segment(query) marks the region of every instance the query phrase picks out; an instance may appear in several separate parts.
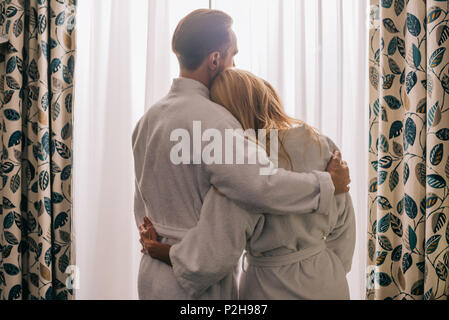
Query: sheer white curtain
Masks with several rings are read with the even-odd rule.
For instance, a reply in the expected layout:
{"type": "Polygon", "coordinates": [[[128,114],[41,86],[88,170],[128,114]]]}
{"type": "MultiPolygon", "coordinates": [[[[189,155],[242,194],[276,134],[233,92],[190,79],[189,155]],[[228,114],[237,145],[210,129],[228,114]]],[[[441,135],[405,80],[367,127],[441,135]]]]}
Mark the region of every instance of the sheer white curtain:
{"type": "MultiPolygon", "coordinates": [[[[77,264],[80,269],[80,288],[77,299],[113,298],[136,299],[136,276],[140,254],[132,210],[133,188],[133,168],[130,139],[135,123],[144,111],[167,92],[174,77],[178,75],[177,60],[171,52],[171,35],[179,20],[193,9],[209,7],[209,0],[135,0],[126,2],[126,6],[118,0],[80,0],[78,12],[78,46],[75,142],[75,226],[77,264]]],[[[357,215],[358,237],[352,272],[349,276],[352,299],[364,299],[366,201],[367,185],[367,146],[368,136],[366,71],[367,53],[367,0],[211,0],[212,7],[226,11],[234,18],[240,52],[236,59],[237,67],[249,70],[269,80],[281,94],[288,112],[318,128],[341,146],[344,157],[350,165],[352,177],[352,194],[357,215]]]]}
{"type": "Polygon", "coordinates": [[[147,25],[147,10],[148,2],[144,0],[136,0],[124,2],[119,0],[82,0],[78,2],[77,19],[77,38],[78,52],[76,70],[74,153],[74,225],[75,255],[80,277],[79,290],[76,290],[76,299],[137,299],[137,273],[140,254],[140,246],[133,213],[133,191],[134,185],[131,140],[131,133],[137,121],[144,111],[147,25]]]}

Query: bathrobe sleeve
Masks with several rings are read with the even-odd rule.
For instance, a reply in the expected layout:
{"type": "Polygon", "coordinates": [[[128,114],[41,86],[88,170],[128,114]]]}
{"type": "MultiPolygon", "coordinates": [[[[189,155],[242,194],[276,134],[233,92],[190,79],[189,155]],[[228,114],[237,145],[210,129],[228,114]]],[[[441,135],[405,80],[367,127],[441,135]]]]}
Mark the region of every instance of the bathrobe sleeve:
{"type": "Polygon", "coordinates": [[[347,274],[351,269],[352,261],[355,248],[356,234],[355,219],[355,215],[352,200],[350,194],[346,192],[346,194],[337,196],[336,198],[338,214],[338,218],[335,226],[326,240],[327,247],[332,250],[339,257],[343,264],[344,268],[347,274]]]}
{"type": "MultiPolygon", "coordinates": [[[[257,213],[268,213],[276,215],[303,214],[317,213],[327,215],[335,190],[330,174],[326,172],[298,173],[287,171],[283,169],[278,169],[268,157],[265,150],[257,146],[255,142],[247,138],[243,138],[245,147],[243,152],[237,149],[238,142],[234,144],[233,154],[236,162],[238,156],[243,157],[240,164],[227,164],[224,155],[222,164],[211,164],[205,165],[205,170],[209,174],[211,183],[223,194],[230,199],[235,201],[247,209],[257,213]],[[257,164],[250,164],[252,159],[258,158],[257,164]],[[272,164],[264,167],[263,163],[272,164]]],[[[224,135],[227,129],[239,126],[228,119],[217,126],[224,135]]],[[[229,155],[226,149],[225,154],[229,155]]]]}
{"type": "Polygon", "coordinates": [[[200,219],[197,226],[188,231],[181,242],[171,247],[170,256],[174,273],[178,282],[185,290],[191,296],[195,299],[200,297],[208,288],[221,280],[226,276],[232,273],[240,258],[248,240],[254,233],[262,231],[264,215],[250,213],[223,196],[212,187],[206,197],[201,212],[200,219]]]}

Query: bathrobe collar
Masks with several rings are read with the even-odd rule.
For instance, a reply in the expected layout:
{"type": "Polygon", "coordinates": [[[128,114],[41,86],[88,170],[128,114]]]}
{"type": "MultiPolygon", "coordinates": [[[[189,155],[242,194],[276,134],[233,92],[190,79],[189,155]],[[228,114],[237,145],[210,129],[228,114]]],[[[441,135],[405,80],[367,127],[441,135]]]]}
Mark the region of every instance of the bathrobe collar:
{"type": "Polygon", "coordinates": [[[208,99],[210,99],[210,94],[209,90],[205,85],[198,81],[192,79],[186,78],[177,78],[173,80],[173,83],[170,92],[174,94],[189,94],[187,95],[195,94],[199,94],[207,98],[208,99]]]}

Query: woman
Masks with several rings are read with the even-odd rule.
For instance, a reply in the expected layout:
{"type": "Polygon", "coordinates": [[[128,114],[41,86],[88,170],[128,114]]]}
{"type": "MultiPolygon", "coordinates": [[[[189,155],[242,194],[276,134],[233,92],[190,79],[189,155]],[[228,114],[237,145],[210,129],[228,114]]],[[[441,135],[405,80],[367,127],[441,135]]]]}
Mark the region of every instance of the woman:
{"type": "MultiPolygon", "coordinates": [[[[246,252],[243,259],[243,271],[241,275],[238,295],[240,300],[301,299],[349,299],[349,291],[346,275],[350,270],[355,244],[355,220],[352,202],[349,194],[337,195],[327,215],[310,214],[277,216],[266,214],[262,218],[255,216],[247,218],[246,228],[236,232],[246,233],[246,252]]],[[[218,76],[211,89],[211,99],[224,107],[238,119],[244,130],[251,129],[279,130],[279,167],[299,172],[325,171],[328,163],[337,147],[330,139],[318,133],[305,122],[287,117],[279,97],[271,85],[262,79],[242,70],[230,69],[218,76]]],[[[172,247],[156,242],[157,234],[148,220],[141,228],[142,244],[151,256],[170,264],[175,258],[174,271],[180,278],[201,281],[195,275],[205,275],[210,280],[197,290],[198,295],[202,293],[213,280],[212,274],[217,273],[216,282],[223,276],[226,268],[213,267],[223,257],[221,264],[232,265],[243,250],[238,246],[242,242],[233,238],[233,245],[228,245],[225,239],[213,244],[214,239],[233,232],[236,226],[227,231],[217,230],[206,240],[196,236],[213,224],[201,223],[201,217],[200,222],[179,244],[172,247]],[[209,258],[219,251],[218,259],[209,258]],[[180,269],[192,269],[187,272],[180,269]],[[210,264],[205,268],[202,264],[210,264]]],[[[215,211],[217,218],[243,209],[236,206],[232,210],[225,201],[230,202],[212,190],[204,202],[200,217],[207,216],[208,212],[215,211]]],[[[193,285],[186,283],[185,288],[193,285]]],[[[221,225],[226,228],[227,222],[221,225]]]]}

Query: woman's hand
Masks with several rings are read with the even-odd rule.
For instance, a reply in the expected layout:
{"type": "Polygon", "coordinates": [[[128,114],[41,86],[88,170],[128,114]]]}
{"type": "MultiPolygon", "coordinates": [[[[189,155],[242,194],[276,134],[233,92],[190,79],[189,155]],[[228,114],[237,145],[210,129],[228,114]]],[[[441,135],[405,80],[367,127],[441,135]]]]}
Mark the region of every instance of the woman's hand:
{"type": "Polygon", "coordinates": [[[169,257],[169,253],[171,246],[163,244],[158,241],[158,236],[151,221],[145,216],[143,225],[139,226],[140,240],[141,245],[142,243],[142,248],[141,252],[149,254],[152,258],[157,259],[171,266],[171,262],[169,257]]]}
{"type": "Polygon", "coordinates": [[[153,246],[153,242],[158,242],[158,236],[151,221],[146,216],[144,219],[144,224],[143,224],[139,226],[140,242],[142,244],[142,248],[141,252],[150,254],[148,251],[149,247],[153,246]]]}

